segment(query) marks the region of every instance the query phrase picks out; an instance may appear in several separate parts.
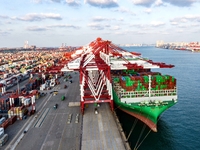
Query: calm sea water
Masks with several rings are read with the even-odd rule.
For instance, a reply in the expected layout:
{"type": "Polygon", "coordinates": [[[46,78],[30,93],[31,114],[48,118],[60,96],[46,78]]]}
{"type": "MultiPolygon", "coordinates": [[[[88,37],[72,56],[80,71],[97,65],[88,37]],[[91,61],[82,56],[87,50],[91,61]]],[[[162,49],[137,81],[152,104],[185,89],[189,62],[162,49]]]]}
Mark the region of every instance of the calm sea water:
{"type": "MultiPolygon", "coordinates": [[[[126,47],[125,50],[140,52],[142,55],[142,57],[148,58],[156,62],[164,62],[168,64],[172,64],[176,67],[169,69],[164,68],[160,69],[155,69],[152,71],[157,71],[162,73],[174,76],[177,80],[178,96],[178,103],[164,112],[161,117],[158,123],[158,132],[156,133],[150,132],[145,139],[145,135],[149,132],[149,128],[144,126],[144,124],[138,121],[129,139],[132,150],[138,146],[138,150],[200,150],[200,53],[194,53],[187,51],[170,50],[166,49],[160,49],[153,47],[126,47]],[[145,129],[142,135],[141,134],[143,128],[145,129]],[[142,142],[143,138],[145,140],[142,142]]],[[[127,136],[130,132],[135,120],[134,117],[128,115],[118,110],[117,114],[118,114],[121,123],[127,136]]]]}

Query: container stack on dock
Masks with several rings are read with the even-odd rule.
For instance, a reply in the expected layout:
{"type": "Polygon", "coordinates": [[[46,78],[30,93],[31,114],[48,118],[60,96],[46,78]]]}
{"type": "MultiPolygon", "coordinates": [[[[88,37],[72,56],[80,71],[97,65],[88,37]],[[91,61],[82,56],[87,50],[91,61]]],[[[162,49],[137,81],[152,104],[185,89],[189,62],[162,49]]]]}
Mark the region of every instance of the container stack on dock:
{"type": "Polygon", "coordinates": [[[39,87],[42,83],[43,82],[45,82],[41,79],[43,78],[37,77],[35,78],[29,79],[29,82],[25,85],[26,89],[26,90],[30,91],[35,89],[39,87]]]}
{"type": "Polygon", "coordinates": [[[63,55],[66,51],[69,51],[74,48],[69,48],[65,51],[59,51],[59,49],[49,50],[42,51],[44,50],[36,51],[17,51],[9,52],[0,53],[1,58],[0,61],[0,65],[3,69],[0,75],[0,78],[4,79],[9,77],[6,75],[10,74],[14,74],[23,73],[36,67],[41,64],[42,66],[49,67],[56,65],[63,60],[63,55]]]}
{"type": "Polygon", "coordinates": [[[17,116],[13,116],[9,118],[8,119],[9,125],[10,125],[14,124],[17,119],[17,116]]]}
{"type": "Polygon", "coordinates": [[[22,120],[22,116],[23,118],[24,114],[27,114],[27,108],[26,110],[24,106],[20,106],[22,107],[12,107],[8,112],[8,118],[11,118],[15,116],[17,117],[17,120],[22,120]]]}
{"type": "Polygon", "coordinates": [[[9,98],[6,96],[1,96],[0,99],[0,113],[6,113],[9,109],[10,107],[9,102],[9,98]]]}
{"type": "Polygon", "coordinates": [[[5,129],[10,125],[9,120],[5,120],[1,125],[1,127],[5,129]]]}

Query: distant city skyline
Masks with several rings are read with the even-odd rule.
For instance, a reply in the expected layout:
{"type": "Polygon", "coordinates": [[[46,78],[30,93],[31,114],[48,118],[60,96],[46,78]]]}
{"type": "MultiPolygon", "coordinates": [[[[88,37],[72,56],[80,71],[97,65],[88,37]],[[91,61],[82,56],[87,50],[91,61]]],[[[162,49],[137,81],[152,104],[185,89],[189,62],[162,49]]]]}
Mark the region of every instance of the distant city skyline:
{"type": "Polygon", "coordinates": [[[173,42],[199,42],[200,24],[200,17],[199,12],[200,4],[200,0],[120,0],[13,0],[7,0],[5,1],[0,1],[0,47],[23,47],[25,41],[29,41],[28,45],[34,45],[38,47],[60,47],[64,43],[70,46],[79,46],[86,45],[100,36],[104,40],[112,41],[115,44],[121,45],[132,44],[154,44],[158,41],[173,42]]]}

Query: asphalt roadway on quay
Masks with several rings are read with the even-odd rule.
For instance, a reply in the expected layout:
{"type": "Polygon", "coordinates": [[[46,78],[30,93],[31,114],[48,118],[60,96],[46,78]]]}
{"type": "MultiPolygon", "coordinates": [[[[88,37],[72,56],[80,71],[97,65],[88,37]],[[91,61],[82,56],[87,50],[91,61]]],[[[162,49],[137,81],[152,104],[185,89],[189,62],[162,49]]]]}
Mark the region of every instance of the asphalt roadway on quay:
{"type": "MultiPolygon", "coordinates": [[[[80,143],[81,137],[82,115],[80,115],[80,107],[68,107],[69,102],[79,102],[80,100],[79,88],[79,84],[72,84],[64,81],[64,78],[61,77],[59,80],[61,84],[58,85],[51,90],[43,91],[47,95],[37,100],[36,101],[36,113],[25,120],[17,121],[12,125],[7,128],[5,132],[9,134],[9,139],[5,146],[1,147],[4,149],[29,150],[50,149],[54,150],[58,149],[62,150],[70,149],[68,150],[76,149],[80,149],[80,143]],[[57,103],[59,108],[55,109],[54,110],[53,106],[57,103]],[[64,95],[66,97],[64,101],[61,101],[61,97],[64,95]],[[58,94],[56,95],[53,94],[52,91],[58,91],[58,94]],[[78,113],[78,123],[75,123],[76,119],[78,113]],[[70,122],[68,122],[70,114],[71,114],[71,118],[70,122]],[[64,90],[64,85],[69,86],[64,90]],[[44,117],[43,114],[47,114],[44,117]],[[44,118],[41,120],[40,118],[44,118]],[[23,132],[26,131],[26,133],[23,132]]],[[[73,77],[72,80],[74,81],[79,82],[79,78],[78,74],[71,73],[73,77]]]]}
{"type": "Polygon", "coordinates": [[[9,134],[9,139],[5,146],[0,149],[11,150],[126,150],[113,116],[107,104],[102,104],[98,115],[94,114],[94,105],[90,104],[88,108],[87,107],[83,116],[80,112],[80,106],[69,107],[69,103],[76,102],[80,102],[80,97],[79,74],[71,73],[73,83],[65,82],[63,76],[59,80],[61,84],[58,85],[51,90],[42,91],[48,94],[36,101],[36,113],[25,120],[17,121],[12,125],[7,128],[5,132],[9,134]],[[52,91],[58,91],[58,95],[54,95],[52,91]],[[61,98],[64,94],[66,100],[62,101],[61,98]],[[54,109],[54,104],[58,104],[58,108],[54,109]],[[64,89],[64,85],[68,85],[66,89],[64,89]]]}

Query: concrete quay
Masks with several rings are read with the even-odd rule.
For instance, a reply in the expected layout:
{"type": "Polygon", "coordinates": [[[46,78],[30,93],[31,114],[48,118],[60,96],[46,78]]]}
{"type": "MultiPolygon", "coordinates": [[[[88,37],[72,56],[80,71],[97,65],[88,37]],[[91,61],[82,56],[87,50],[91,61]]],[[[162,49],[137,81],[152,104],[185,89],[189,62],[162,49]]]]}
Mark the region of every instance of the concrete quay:
{"type": "MultiPolygon", "coordinates": [[[[25,120],[22,120],[24,123],[18,131],[15,135],[12,136],[3,148],[3,149],[8,150],[52,150],[130,150],[129,144],[125,142],[125,137],[122,129],[119,122],[114,114],[110,109],[108,103],[102,103],[98,109],[99,113],[95,115],[94,110],[95,106],[92,104],[87,105],[83,116],[81,113],[79,104],[80,100],[79,81],[79,75],[71,72],[73,83],[65,82],[63,76],[59,79],[61,84],[55,87],[52,90],[42,91],[47,93],[45,97],[36,101],[36,112],[33,116],[29,117],[25,120]],[[57,95],[53,95],[52,91],[58,91],[57,95]],[[64,101],[60,100],[63,95],[66,97],[64,101]],[[54,104],[58,104],[58,108],[54,109],[54,104]],[[68,85],[66,89],[64,89],[64,85],[68,85]]],[[[14,124],[8,128],[9,132],[16,129],[14,124]]],[[[19,119],[16,123],[21,121],[19,119]]]]}
{"type": "Polygon", "coordinates": [[[83,127],[82,144],[81,149],[84,150],[125,150],[125,146],[122,139],[118,128],[113,116],[112,112],[111,112],[108,104],[104,103],[102,103],[98,110],[99,113],[97,114],[94,113],[94,108],[95,108],[91,103],[87,109],[86,107],[85,113],[83,117],[83,127]]]}

